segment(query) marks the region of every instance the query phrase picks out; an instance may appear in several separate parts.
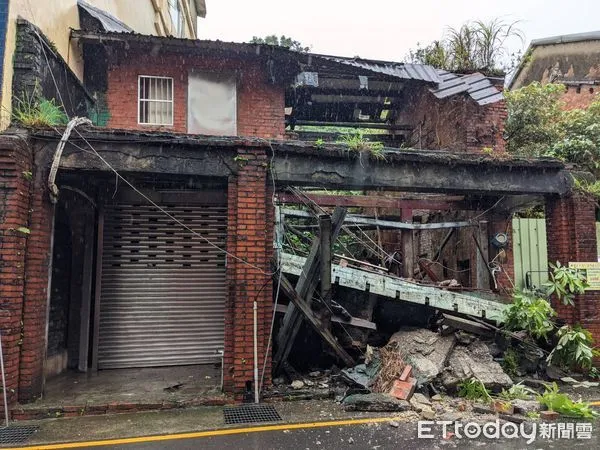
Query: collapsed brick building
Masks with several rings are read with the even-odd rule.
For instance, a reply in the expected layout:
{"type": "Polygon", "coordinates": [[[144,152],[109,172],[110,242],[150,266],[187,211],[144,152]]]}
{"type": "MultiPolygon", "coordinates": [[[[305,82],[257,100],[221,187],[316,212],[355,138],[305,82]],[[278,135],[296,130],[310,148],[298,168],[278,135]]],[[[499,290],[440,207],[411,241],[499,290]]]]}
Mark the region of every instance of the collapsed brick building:
{"type": "MultiPolygon", "coordinates": [[[[273,299],[275,201],[289,186],[388,193],[396,200],[394,209],[409,225],[416,221],[414,211],[433,211],[443,215],[466,210],[485,240],[509,227],[512,211],[533,204],[546,204],[550,261],[596,261],[594,207],[572,193],[570,178],[562,163],[554,160],[518,160],[504,154],[503,123],[506,113],[500,90],[484,75],[455,75],[424,66],[297,53],[273,46],[176,39],[102,30],[75,30],[71,36],[83,49],[86,73],[82,84],[62,63],[60,56],[44,53],[48,43],[25,21],[19,23],[19,46],[16,54],[15,93],[39,86],[43,98],[63,99],[68,116],[90,116],[95,124],[74,129],[67,138],[56,176],[59,198],[50,195],[49,176],[64,129],[10,129],[0,137],[0,290],[2,298],[1,327],[10,404],[31,402],[43,394],[45,379],[69,370],[86,371],[223,362],[224,391],[240,396],[254,378],[253,305],[257,303],[257,354],[267,384],[270,379],[271,357],[269,353],[273,299]],[[349,126],[384,130],[385,160],[329,142],[316,144],[306,126],[349,126]]],[[[558,309],[565,320],[583,324],[600,338],[600,320],[595,303],[598,294],[591,292],[578,299],[576,308],[558,309]]],[[[469,284],[490,290],[492,282],[472,243],[465,257],[472,269],[469,284]]],[[[500,277],[512,274],[510,248],[500,277]]]]}

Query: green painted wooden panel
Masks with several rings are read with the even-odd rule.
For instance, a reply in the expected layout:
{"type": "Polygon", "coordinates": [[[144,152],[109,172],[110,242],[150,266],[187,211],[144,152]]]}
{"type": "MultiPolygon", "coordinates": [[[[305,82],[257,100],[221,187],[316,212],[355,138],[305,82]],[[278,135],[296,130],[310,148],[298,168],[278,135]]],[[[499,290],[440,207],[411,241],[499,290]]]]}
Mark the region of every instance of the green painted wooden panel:
{"type": "MultiPolygon", "coordinates": [[[[598,255],[600,256],[600,222],[596,222],[596,238],[598,255]]],[[[599,260],[600,262],[600,257],[599,260]]]]}
{"type": "Polygon", "coordinates": [[[532,219],[516,218],[512,221],[514,265],[515,278],[514,282],[517,289],[522,289],[526,287],[526,276],[529,271],[533,286],[539,287],[548,280],[548,261],[546,231],[546,226],[545,219],[532,219]]]}

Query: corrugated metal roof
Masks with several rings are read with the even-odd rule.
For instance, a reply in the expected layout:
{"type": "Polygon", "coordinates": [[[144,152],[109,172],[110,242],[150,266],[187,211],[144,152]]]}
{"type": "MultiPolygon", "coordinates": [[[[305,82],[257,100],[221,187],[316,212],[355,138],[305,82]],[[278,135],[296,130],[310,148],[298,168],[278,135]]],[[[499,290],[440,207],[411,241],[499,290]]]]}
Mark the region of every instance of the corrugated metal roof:
{"type": "Polygon", "coordinates": [[[78,0],[78,6],[83,9],[95,18],[100,22],[105,31],[110,32],[133,32],[134,30],[124,23],[115,17],[108,13],[100,9],[93,6],[82,0],[78,0]]]}
{"type": "Polygon", "coordinates": [[[436,89],[429,89],[437,98],[441,99],[462,93],[466,93],[477,102],[481,106],[497,102],[504,98],[502,92],[492,84],[492,83],[487,77],[480,73],[475,73],[467,75],[460,75],[442,70],[437,70],[441,81],[436,89]]]}
{"type": "Polygon", "coordinates": [[[427,65],[401,63],[395,62],[387,62],[354,58],[349,58],[321,55],[313,55],[321,58],[343,64],[398,78],[405,79],[416,80],[440,84],[441,80],[435,68],[427,65]]]}

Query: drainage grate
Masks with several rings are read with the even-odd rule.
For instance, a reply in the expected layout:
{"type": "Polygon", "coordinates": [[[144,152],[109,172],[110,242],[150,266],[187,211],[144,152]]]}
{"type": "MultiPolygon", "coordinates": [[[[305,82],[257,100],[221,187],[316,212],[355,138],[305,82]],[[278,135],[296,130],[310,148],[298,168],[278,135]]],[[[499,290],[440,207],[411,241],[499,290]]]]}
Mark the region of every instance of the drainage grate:
{"type": "Polygon", "coordinates": [[[0,444],[3,445],[21,444],[26,442],[38,429],[36,426],[19,426],[11,425],[7,428],[0,428],[0,444]]]}
{"type": "Polygon", "coordinates": [[[225,407],[223,411],[226,424],[236,424],[262,422],[271,422],[282,421],[281,417],[272,405],[254,404],[248,404],[234,407],[225,407]]]}

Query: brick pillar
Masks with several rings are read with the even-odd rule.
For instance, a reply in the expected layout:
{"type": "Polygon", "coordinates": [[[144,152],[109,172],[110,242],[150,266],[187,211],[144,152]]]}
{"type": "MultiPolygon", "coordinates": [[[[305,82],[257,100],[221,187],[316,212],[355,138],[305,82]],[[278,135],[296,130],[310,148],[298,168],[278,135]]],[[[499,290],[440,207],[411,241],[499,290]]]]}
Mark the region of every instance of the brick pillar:
{"type": "Polygon", "coordinates": [[[0,141],[0,330],[2,334],[2,342],[6,379],[7,395],[9,405],[16,403],[19,384],[19,365],[22,327],[21,326],[25,280],[25,260],[27,237],[26,231],[29,226],[30,178],[32,163],[31,151],[21,138],[13,136],[1,136],[0,141]]]}
{"type": "MultiPolygon", "coordinates": [[[[239,149],[238,174],[229,180],[228,197],[228,232],[227,247],[228,251],[244,261],[237,260],[231,256],[227,256],[227,271],[229,291],[228,303],[226,308],[225,331],[224,386],[226,391],[241,395],[245,390],[247,381],[253,381],[253,301],[258,303],[258,351],[259,375],[261,375],[272,315],[272,287],[270,261],[272,253],[273,225],[273,215],[267,180],[268,159],[264,150],[252,149],[239,149]]],[[[270,355],[268,355],[268,362],[264,378],[266,384],[270,383],[270,355]]]]}
{"type": "Polygon", "coordinates": [[[23,310],[23,337],[21,349],[19,391],[19,402],[26,402],[33,401],[42,394],[44,377],[44,365],[46,357],[46,340],[49,276],[52,251],[52,240],[54,216],[54,209],[49,200],[48,194],[43,178],[48,173],[44,170],[37,174],[32,197],[30,216],[30,233],[28,237],[25,273],[25,300],[23,310]]]}
{"type": "MultiPolygon", "coordinates": [[[[575,194],[569,197],[548,199],[546,203],[546,212],[548,251],[549,262],[555,263],[559,261],[563,264],[570,262],[597,262],[595,204],[579,194],[575,194]]],[[[576,297],[574,307],[564,305],[555,299],[552,305],[557,311],[560,318],[571,324],[579,323],[593,333],[597,346],[600,342],[600,291],[589,291],[585,294],[576,297]]]]}

